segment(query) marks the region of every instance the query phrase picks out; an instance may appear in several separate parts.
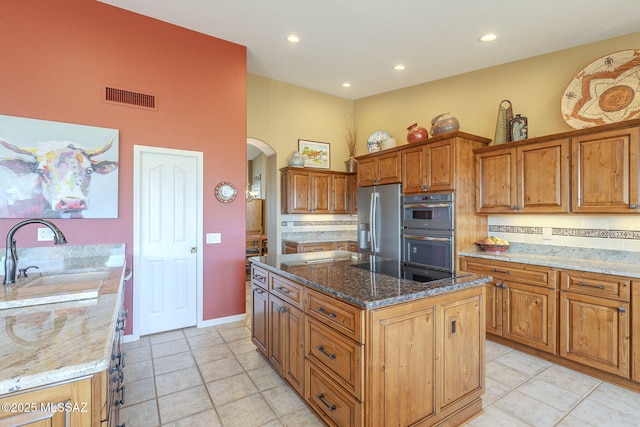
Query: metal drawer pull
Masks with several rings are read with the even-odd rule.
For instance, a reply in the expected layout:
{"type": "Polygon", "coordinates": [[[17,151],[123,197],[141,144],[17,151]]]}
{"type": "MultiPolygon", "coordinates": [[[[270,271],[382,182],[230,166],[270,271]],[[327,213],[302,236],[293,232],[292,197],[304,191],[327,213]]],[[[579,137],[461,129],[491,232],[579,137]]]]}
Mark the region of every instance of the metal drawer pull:
{"type": "Polygon", "coordinates": [[[117,366],[122,367],[124,367],[125,366],[124,359],[126,353],[124,352],[120,352],[118,353],[112,354],[111,359],[113,360],[111,361],[118,359],[118,361],[117,366]]]}
{"type": "Polygon", "coordinates": [[[115,406],[123,405],[125,402],[125,387],[124,385],[120,387],[117,387],[116,389],[116,393],[121,392],[120,399],[115,401],[115,406]]]}
{"type": "Polygon", "coordinates": [[[284,306],[279,306],[275,309],[278,309],[276,310],[282,313],[286,313],[287,312],[287,308],[284,306]]]}
{"type": "Polygon", "coordinates": [[[289,290],[281,286],[279,287],[276,288],[276,289],[281,292],[287,294],[291,293],[290,292],[289,290]]]}
{"type": "Polygon", "coordinates": [[[328,316],[328,317],[335,318],[337,315],[337,313],[333,312],[334,313],[329,313],[325,308],[321,306],[322,307],[318,307],[317,311],[318,311],[328,316]]]}
{"type": "Polygon", "coordinates": [[[626,311],[625,307],[619,307],[618,310],[621,313],[625,313],[626,311]]]}
{"type": "Polygon", "coordinates": [[[120,371],[121,372],[115,373],[112,377],[112,382],[115,383],[120,383],[124,382],[124,372],[120,371]]]}
{"type": "Polygon", "coordinates": [[[118,332],[123,331],[126,327],[126,318],[121,318],[117,320],[116,325],[116,332],[118,332]]]}
{"type": "Polygon", "coordinates": [[[510,271],[506,271],[500,270],[493,268],[492,271],[493,272],[504,274],[510,274],[510,271]]]}
{"type": "Polygon", "coordinates": [[[336,410],[336,405],[329,405],[324,399],[324,395],[325,394],[321,393],[316,396],[331,412],[332,412],[336,410]]]}
{"type": "Polygon", "coordinates": [[[331,354],[326,351],[323,345],[319,345],[321,346],[317,346],[316,349],[323,353],[325,355],[331,360],[335,360],[337,356],[335,355],[337,354],[331,354]]]}
{"type": "Polygon", "coordinates": [[[257,287],[256,288],[255,286],[254,291],[257,293],[261,295],[265,293],[265,291],[257,287]]]}
{"type": "Polygon", "coordinates": [[[578,286],[585,287],[593,288],[597,289],[601,289],[604,290],[605,288],[605,286],[603,285],[595,285],[587,284],[582,282],[578,282],[578,286]]]}
{"type": "Polygon", "coordinates": [[[252,278],[253,279],[260,282],[264,283],[265,281],[265,276],[260,275],[258,274],[254,274],[252,278]]]}

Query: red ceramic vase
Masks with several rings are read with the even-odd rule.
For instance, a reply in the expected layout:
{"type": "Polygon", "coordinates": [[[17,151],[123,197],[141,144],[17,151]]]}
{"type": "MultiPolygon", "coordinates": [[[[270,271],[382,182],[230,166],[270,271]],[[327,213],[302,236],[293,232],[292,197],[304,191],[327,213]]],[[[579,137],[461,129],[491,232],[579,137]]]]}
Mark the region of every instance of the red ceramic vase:
{"type": "Polygon", "coordinates": [[[409,143],[413,143],[423,141],[428,138],[428,133],[426,129],[417,125],[416,122],[407,128],[408,131],[407,140],[409,143]]]}

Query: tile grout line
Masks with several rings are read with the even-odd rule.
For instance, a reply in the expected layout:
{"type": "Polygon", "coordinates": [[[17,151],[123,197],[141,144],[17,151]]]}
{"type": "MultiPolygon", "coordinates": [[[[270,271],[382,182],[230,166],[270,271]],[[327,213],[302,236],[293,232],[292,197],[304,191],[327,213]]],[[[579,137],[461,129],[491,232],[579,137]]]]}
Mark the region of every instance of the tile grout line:
{"type": "Polygon", "coordinates": [[[599,382],[592,387],[587,393],[566,411],[562,416],[553,426],[557,426],[564,420],[583,402],[601,385],[605,382],[601,380],[599,380],[599,382]]]}

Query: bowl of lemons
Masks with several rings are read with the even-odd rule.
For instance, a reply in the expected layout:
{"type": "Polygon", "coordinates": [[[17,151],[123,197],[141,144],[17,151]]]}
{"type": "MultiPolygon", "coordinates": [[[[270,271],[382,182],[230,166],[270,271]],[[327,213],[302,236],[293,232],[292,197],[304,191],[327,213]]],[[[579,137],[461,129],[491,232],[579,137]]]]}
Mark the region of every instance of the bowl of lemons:
{"type": "Polygon", "coordinates": [[[505,252],[509,248],[510,244],[508,241],[494,236],[491,236],[479,242],[474,242],[479,246],[482,251],[491,252],[505,252]]]}

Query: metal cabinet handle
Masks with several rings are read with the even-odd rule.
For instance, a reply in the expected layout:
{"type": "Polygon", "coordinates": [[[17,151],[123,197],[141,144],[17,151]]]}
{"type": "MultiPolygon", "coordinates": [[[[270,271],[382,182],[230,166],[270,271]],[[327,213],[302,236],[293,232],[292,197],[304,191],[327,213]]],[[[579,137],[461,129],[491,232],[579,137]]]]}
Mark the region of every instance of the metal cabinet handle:
{"type": "Polygon", "coordinates": [[[123,371],[119,371],[112,376],[112,382],[115,383],[123,383],[124,381],[124,373],[123,371]]]}
{"type": "Polygon", "coordinates": [[[500,288],[501,287],[501,283],[497,283],[496,281],[495,286],[495,287],[500,288]]]}
{"type": "Polygon", "coordinates": [[[287,289],[281,286],[279,287],[278,287],[275,289],[283,293],[288,294],[291,292],[287,289]]]}
{"type": "Polygon", "coordinates": [[[337,354],[331,354],[326,351],[323,345],[320,345],[315,348],[326,356],[331,360],[335,360],[337,356],[335,355],[337,354]]]}
{"type": "Polygon", "coordinates": [[[503,284],[501,284],[501,288],[506,289],[507,287],[507,285],[503,284]]]}
{"type": "Polygon", "coordinates": [[[499,270],[495,268],[493,268],[492,271],[493,272],[504,274],[510,274],[510,271],[507,271],[499,270]]]}
{"type": "Polygon", "coordinates": [[[112,361],[117,359],[118,361],[117,366],[120,367],[120,368],[125,366],[124,359],[126,353],[123,350],[122,352],[116,353],[111,356],[112,361]]]}
{"type": "Polygon", "coordinates": [[[124,404],[125,402],[125,387],[123,384],[121,387],[117,387],[116,389],[116,393],[121,393],[120,395],[120,399],[119,399],[114,402],[116,407],[124,404]]]}
{"type": "Polygon", "coordinates": [[[630,204],[629,208],[630,207],[632,209],[637,209],[637,205],[635,204],[630,204]]]}
{"type": "Polygon", "coordinates": [[[618,310],[620,313],[624,313],[626,312],[626,308],[624,307],[619,307],[618,310]]]}
{"type": "Polygon", "coordinates": [[[593,285],[581,282],[578,282],[578,286],[585,287],[587,287],[597,289],[605,289],[605,286],[603,285],[593,285]]]}
{"type": "Polygon", "coordinates": [[[285,313],[287,312],[287,308],[284,306],[277,306],[276,310],[281,313],[285,313]]]}
{"type": "Polygon", "coordinates": [[[265,293],[265,291],[258,287],[254,287],[254,291],[257,293],[261,295],[265,293]]]}
{"type": "Polygon", "coordinates": [[[325,308],[321,306],[322,307],[318,307],[317,311],[321,312],[323,314],[327,315],[328,317],[335,318],[337,315],[338,314],[334,312],[332,313],[328,312],[325,308]]]}
{"type": "Polygon", "coordinates": [[[331,412],[332,412],[336,410],[336,405],[329,405],[324,399],[324,395],[325,394],[321,393],[316,396],[331,412]]]}

